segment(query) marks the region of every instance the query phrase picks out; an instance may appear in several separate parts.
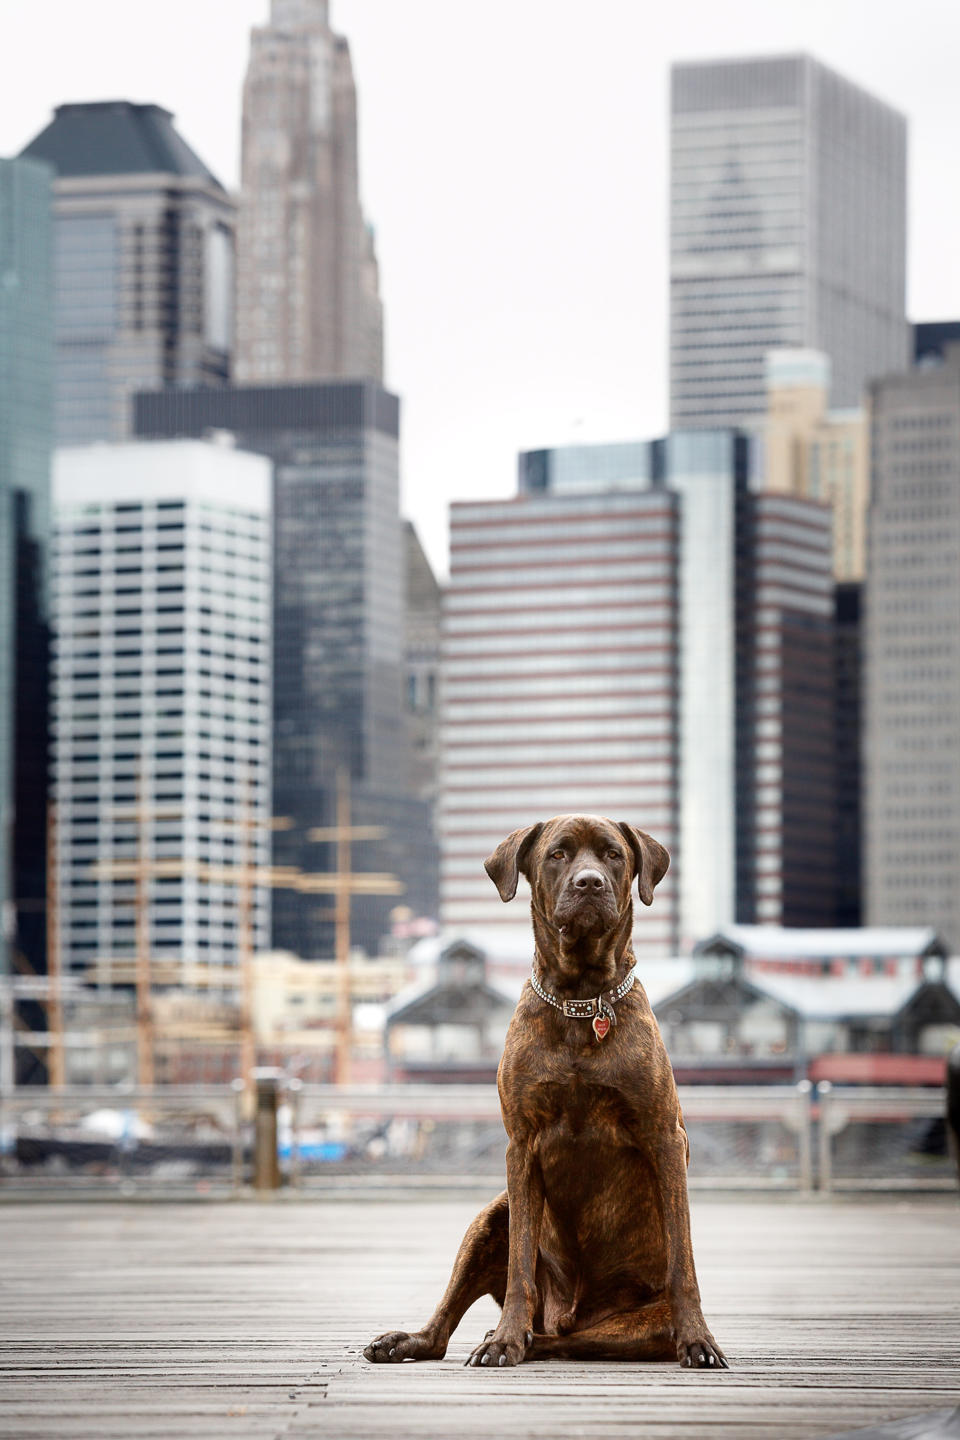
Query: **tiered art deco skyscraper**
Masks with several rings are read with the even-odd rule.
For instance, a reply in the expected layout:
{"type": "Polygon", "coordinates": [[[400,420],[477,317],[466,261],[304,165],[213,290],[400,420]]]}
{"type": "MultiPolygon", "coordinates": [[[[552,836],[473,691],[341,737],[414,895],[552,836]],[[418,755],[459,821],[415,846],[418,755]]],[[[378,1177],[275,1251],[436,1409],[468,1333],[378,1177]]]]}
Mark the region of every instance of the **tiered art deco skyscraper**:
{"type": "Polygon", "coordinates": [[[364,220],[359,197],[356,94],[348,42],[330,29],[327,0],[272,0],[270,23],[252,30],[250,59],[243,97],[242,197],[238,245],[237,379],[241,382],[272,382],[344,378],[383,378],[383,320],[372,234],[364,220]]]}

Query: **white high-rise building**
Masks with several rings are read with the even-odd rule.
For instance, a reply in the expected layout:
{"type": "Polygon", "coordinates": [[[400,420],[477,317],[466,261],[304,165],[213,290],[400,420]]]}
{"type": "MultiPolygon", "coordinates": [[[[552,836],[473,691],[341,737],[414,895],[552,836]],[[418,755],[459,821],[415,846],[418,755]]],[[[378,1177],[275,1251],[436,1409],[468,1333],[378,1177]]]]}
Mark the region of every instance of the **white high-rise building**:
{"type": "Polygon", "coordinates": [[[672,428],[707,428],[758,423],[766,411],[765,355],[774,346],[809,347],[824,351],[832,365],[831,408],[859,407],[868,379],[904,368],[909,337],[905,320],[907,128],[903,115],[810,57],[802,54],[683,63],[673,67],[671,112],[670,411],[672,428]]]}
{"type": "MultiPolygon", "coordinates": [[[[55,456],[53,731],[60,933],[64,968],[78,968],[100,957],[131,957],[135,952],[135,883],[94,870],[97,863],[137,858],[184,863],[149,881],[147,910],[151,955],[191,963],[229,964],[237,958],[240,888],[204,877],[201,868],[269,863],[271,700],[271,468],[268,459],[211,442],[173,441],[91,446],[61,450],[55,456]]],[[[252,946],[269,947],[269,891],[257,887],[251,894],[252,946]]]]}

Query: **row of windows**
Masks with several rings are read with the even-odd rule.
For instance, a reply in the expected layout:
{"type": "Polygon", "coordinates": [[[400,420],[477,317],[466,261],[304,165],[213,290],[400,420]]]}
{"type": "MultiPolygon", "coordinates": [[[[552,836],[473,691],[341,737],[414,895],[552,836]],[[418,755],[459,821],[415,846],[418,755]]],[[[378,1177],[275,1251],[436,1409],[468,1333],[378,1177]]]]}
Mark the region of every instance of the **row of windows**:
{"type": "MultiPolygon", "coordinates": [[[[102,577],[99,569],[81,569],[72,573],[61,571],[54,579],[54,592],[59,597],[101,597],[106,601],[115,596],[138,596],[148,603],[152,595],[184,596],[187,586],[183,565],[160,566],[156,572],[144,572],[128,567],[118,570],[115,575],[124,577],[123,583],[89,584],[91,577],[102,577]],[[134,582],[126,577],[140,577],[134,582]]],[[[247,601],[254,605],[263,605],[266,597],[257,584],[258,574],[239,575],[232,571],[219,572],[203,567],[191,571],[191,577],[202,575],[220,579],[218,584],[193,581],[189,588],[195,594],[247,601]]],[[[265,566],[257,568],[262,575],[265,566]]]]}
{"type": "Polygon", "coordinates": [[[255,579],[264,573],[269,562],[263,554],[248,558],[243,566],[211,564],[185,558],[181,551],[175,560],[172,552],[180,547],[162,546],[157,551],[170,557],[165,561],[155,561],[151,556],[145,560],[124,556],[118,557],[118,563],[103,562],[95,556],[77,556],[79,563],[71,566],[62,556],[56,570],[55,579],[63,583],[79,577],[89,578],[94,577],[110,582],[121,576],[137,576],[148,580],[154,576],[179,574],[182,579],[188,576],[211,576],[239,580],[255,579]]]}
{"type": "MultiPolygon", "coordinates": [[[[90,850],[98,851],[109,846],[111,860],[132,860],[136,858],[137,826],[130,820],[118,820],[108,823],[106,819],[79,815],[62,828],[61,850],[68,858],[71,852],[90,850]]],[[[229,797],[222,799],[223,810],[215,816],[203,817],[208,830],[190,835],[191,854],[195,850],[198,857],[206,859],[223,853],[225,863],[240,863],[232,859],[232,852],[238,848],[242,849],[242,842],[226,834],[224,830],[224,811],[228,818],[243,819],[252,811],[266,818],[262,791],[246,805],[234,800],[232,811],[229,797]]],[[[149,827],[152,853],[159,858],[178,858],[186,842],[181,829],[172,828],[171,822],[152,821],[149,827]]],[[[86,867],[89,857],[79,854],[72,863],[86,867]]],[[[84,883],[91,883],[89,872],[84,871],[84,883]]]]}
{"type": "MultiPolygon", "coordinates": [[[[159,740],[183,740],[186,732],[191,743],[201,740],[222,742],[225,735],[238,728],[225,723],[224,716],[206,717],[217,722],[211,729],[198,728],[191,724],[187,733],[182,725],[171,727],[157,727],[150,732],[150,745],[159,740]]],[[[84,730],[75,726],[76,717],[71,716],[70,730],[73,740],[80,742],[98,741],[103,737],[100,729],[84,730]]],[[[138,727],[125,726],[116,733],[120,742],[129,746],[140,746],[143,738],[138,727]]],[[[252,736],[257,733],[244,724],[243,733],[234,735],[234,743],[240,745],[260,744],[252,736]]],[[[89,724],[98,726],[101,720],[97,711],[91,714],[89,724]]],[[[54,732],[58,735],[63,732],[64,727],[54,725],[54,732]]]]}
{"type": "Polygon", "coordinates": [[[890,418],[884,417],[886,425],[896,431],[928,430],[932,428],[952,428],[956,423],[956,416],[952,413],[937,413],[933,412],[920,415],[903,415],[890,418]]]}
{"type": "Polygon", "coordinates": [[[185,520],[167,520],[146,518],[142,523],[118,522],[119,532],[105,525],[77,527],[65,521],[54,528],[57,541],[65,554],[88,555],[139,553],[156,545],[159,531],[167,541],[170,532],[184,536],[183,543],[204,553],[224,553],[242,556],[258,550],[263,546],[268,526],[267,520],[257,516],[249,516],[249,529],[238,529],[231,525],[216,526],[192,516],[185,520]]]}
{"type": "Polygon", "coordinates": [[[208,668],[199,668],[185,676],[182,665],[170,670],[161,670],[141,678],[138,672],[104,675],[94,672],[60,678],[55,697],[60,709],[67,709],[74,702],[96,699],[104,701],[134,699],[148,700],[154,697],[223,695],[227,691],[252,689],[256,690],[267,684],[267,677],[252,672],[241,674],[225,670],[218,673],[208,668]],[[164,682],[172,678],[178,682],[175,686],[164,682]],[[203,685],[202,681],[219,683],[203,685]],[[139,678],[141,683],[130,685],[139,678]]]}
{"type": "Polygon", "coordinates": [[[211,784],[226,792],[249,782],[257,790],[265,781],[265,769],[258,757],[241,757],[229,752],[213,761],[207,757],[207,769],[193,755],[188,769],[184,769],[184,755],[167,765],[148,765],[141,771],[111,765],[109,757],[91,763],[90,768],[79,774],[61,755],[55,768],[62,797],[73,803],[91,804],[98,797],[108,798],[104,786],[114,786],[111,803],[132,803],[142,787],[146,787],[152,797],[164,800],[181,798],[185,782],[193,789],[199,784],[211,784]]]}
{"type": "Polygon", "coordinates": [[[752,363],[752,371],[759,379],[763,374],[766,358],[758,353],[758,347],[772,348],[790,338],[786,331],[788,327],[765,323],[758,317],[758,324],[743,323],[734,317],[727,329],[690,327],[683,331],[675,327],[671,347],[671,372],[694,371],[704,363],[743,365],[744,361],[752,363]],[[715,360],[711,355],[711,351],[719,351],[719,357],[715,360]]]}
{"type": "Polygon", "coordinates": [[[799,305],[803,302],[806,288],[793,276],[781,276],[773,278],[757,275],[746,277],[731,277],[721,276],[702,278],[693,276],[672,281],[672,287],[691,303],[696,300],[708,307],[722,300],[737,299],[761,301],[765,300],[788,299],[799,305]]]}
{"type": "MultiPolygon", "coordinates": [[[[76,604],[71,612],[76,622],[81,622],[73,634],[92,633],[93,621],[109,624],[113,616],[122,617],[128,628],[115,627],[116,635],[135,635],[144,633],[148,629],[148,624],[129,627],[129,621],[136,616],[145,622],[151,621],[155,615],[161,615],[168,619],[174,616],[184,617],[185,609],[183,603],[171,603],[167,601],[153,605],[127,605],[101,608],[99,604],[88,603],[76,604]]],[[[264,608],[264,603],[251,604],[247,613],[208,605],[200,605],[192,608],[192,614],[238,623],[258,620],[264,608]]],[[[166,633],[162,626],[156,626],[158,633],[166,633]]]]}
{"type": "Polygon", "coordinates": [[[956,707],[952,696],[948,694],[940,695],[941,707],[937,713],[932,710],[932,698],[911,694],[899,695],[887,692],[875,698],[877,707],[883,706],[883,728],[887,733],[899,730],[938,729],[949,731],[956,722],[956,707]],[[896,705],[903,709],[916,706],[910,713],[898,715],[891,712],[896,705]]]}
{"type": "Polygon", "coordinates": [[[258,672],[267,668],[255,657],[239,670],[226,669],[226,661],[220,662],[220,666],[179,664],[173,667],[159,666],[142,671],[139,667],[118,667],[114,670],[71,670],[65,666],[56,666],[58,698],[65,699],[69,696],[90,698],[95,695],[129,698],[145,692],[152,694],[184,694],[184,688],[174,691],[163,688],[163,681],[172,678],[179,680],[181,685],[204,680],[220,682],[220,690],[227,684],[248,685],[258,687],[267,683],[267,676],[258,672]],[[131,689],[119,688],[136,681],[142,682],[131,689]]]}
{"type": "MultiPolygon", "coordinates": [[[[187,628],[182,621],[178,624],[166,624],[148,627],[138,626],[113,627],[109,625],[92,627],[66,634],[66,640],[95,640],[102,643],[104,654],[109,655],[111,647],[115,655],[135,655],[147,653],[148,648],[157,653],[178,653],[184,649],[184,643],[178,646],[146,645],[151,635],[210,638],[216,638],[218,643],[227,642],[258,646],[266,640],[262,628],[253,628],[240,632],[193,623],[187,628]],[[121,649],[116,642],[127,637],[137,637],[140,642],[136,647],[121,649]]],[[[60,647],[65,654],[70,651],[69,644],[64,644],[62,636],[60,647]]],[[[100,653],[98,644],[97,650],[90,650],[89,654],[93,656],[100,653]]],[[[208,653],[201,647],[200,653],[208,653]]]]}
{"type": "Polygon", "coordinates": [[[944,851],[930,852],[925,856],[921,867],[914,867],[911,861],[907,864],[906,853],[898,849],[895,863],[907,870],[926,867],[926,873],[921,877],[898,870],[893,873],[884,873],[884,889],[889,890],[908,890],[915,893],[919,885],[926,894],[913,901],[913,908],[924,911],[929,909],[929,892],[937,890],[954,891],[960,886],[960,874],[956,873],[960,859],[960,849],[954,848],[944,851]],[[939,874],[933,868],[936,864],[946,867],[945,872],[939,874]]]}
{"type": "Polygon", "coordinates": [[[932,564],[919,573],[899,576],[893,568],[885,569],[882,577],[874,576],[879,591],[881,583],[884,602],[880,607],[881,611],[889,612],[895,602],[885,598],[900,592],[914,593],[926,590],[934,590],[946,600],[958,589],[957,583],[960,578],[952,557],[935,554],[936,564],[932,564]]]}
{"type": "MultiPolygon", "coordinates": [[[[117,502],[113,504],[94,502],[78,507],[76,513],[100,516],[100,524],[76,525],[76,533],[82,535],[99,533],[102,527],[109,524],[111,517],[139,516],[148,521],[153,517],[154,512],[167,518],[173,514],[184,515],[188,508],[188,503],[181,499],[165,500],[158,499],[142,502],[117,502]]],[[[230,506],[201,501],[190,503],[190,509],[228,518],[235,523],[242,522],[246,524],[259,522],[261,518],[230,506]]],[[[211,521],[200,521],[203,528],[211,529],[211,521]]],[[[236,534],[244,533],[224,528],[223,533],[236,534]]]]}
{"type": "Polygon", "coordinates": [[[769,188],[773,194],[796,194],[803,177],[802,156],[792,146],[770,147],[767,153],[739,156],[735,171],[730,170],[728,155],[722,154],[713,159],[701,152],[692,152],[689,161],[681,154],[675,154],[672,169],[672,191],[674,195],[681,193],[698,193],[708,200],[725,190],[735,194],[753,191],[760,205],[769,188]]]}
{"type": "Polygon", "coordinates": [[[91,678],[106,671],[122,675],[139,675],[142,668],[149,673],[172,674],[183,670],[188,663],[196,663],[194,656],[202,657],[220,666],[228,662],[256,669],[266,664],[267,658],[261,649],[262,636],[243,637],[248,648],[239,649],[236,637],[229,645],[215,650],[210,646],[188,646],[183,643],[158,645],[148,648],[142,645],[132,646],[69,648],[61,647],[57,660],[60,673],[68,676],[72,673],[78,678],[91,678]],[[78,667],[96,662],[96,669],[82,675],[78,667]],[[174,668],[165,667],[163,662],[175,656],[178,663],[174,668]]]}

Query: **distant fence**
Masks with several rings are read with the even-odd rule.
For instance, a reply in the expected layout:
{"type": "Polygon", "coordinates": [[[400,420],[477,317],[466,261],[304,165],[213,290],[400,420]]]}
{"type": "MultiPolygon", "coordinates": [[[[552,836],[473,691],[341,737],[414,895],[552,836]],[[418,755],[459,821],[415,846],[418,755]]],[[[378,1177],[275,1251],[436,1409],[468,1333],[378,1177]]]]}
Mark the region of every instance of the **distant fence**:
{"type": "Polygon", "coordinates": [[[949,1188],[956,1184],[957,1173],[949,1151],[943,1090],[922,1088],[835,1086],[822,1082],[817,1088],[818,1111],[818,1179],[821,1190],[912,1188],[949,1188]]]}
{"type": "MultiPolygon", "coordinates": [[[[293,1094],[293,1127],[300,1140],[294,1171],[298,1181],[309,1182],[335,1172],[357,1174],[391,1170],[395,1173],[502,1174],[505,1143],[497,1095],[494,1086],[440,1086],[411,1084],[379,1087],[341,1087],[305,1085],[293,1094]]],[[[811,1188],[812,1158],[810,1084],[804,1080],[799,1086],[731,1087],[681,1087],[680,1098],[691,1143],[691,1185],[725,1182],[745,1186],[811,1188]]]]}
{"type": "Polygon", "coordinates": [[[252,1120],[247,1120],[243,1085],[235,1086],[130,1088],[90,1086],[50,1089],[31,1086],[0,1094],[0,1191],[26,1185],[56,1194],[59,1189],[105,1191],[127,1194],[144,1189],[202,1191],[206,1189],[241,1190],[252,1145],[252,1120]]]}
{"type": "MultiPolygon", "coordinates": [[[[805,1080],[794,1086],[683,1086],[680,1097],[691,1145],[690,1188],[789,1189],[798,1191],[882,1188],[949,1189],[957,1180],[946,1142],[943,1091],[937,1088],[815,1087],[805,1080]]],[[[0,1191],[155,1193],[242,1193],[252,1181],[255,1146],[254,1110],[241,1085],[201,1087],[22,1089],[0,1095],[0,1191]]],[[[277,1155],[286,1184],[310,1194],[341,1182],[422,1177],[495,1183],[503,1177],[505,1138],[493,1085],[325,1086],[278,1081],[276,1126],[255,1130],[277,1155]]]]}

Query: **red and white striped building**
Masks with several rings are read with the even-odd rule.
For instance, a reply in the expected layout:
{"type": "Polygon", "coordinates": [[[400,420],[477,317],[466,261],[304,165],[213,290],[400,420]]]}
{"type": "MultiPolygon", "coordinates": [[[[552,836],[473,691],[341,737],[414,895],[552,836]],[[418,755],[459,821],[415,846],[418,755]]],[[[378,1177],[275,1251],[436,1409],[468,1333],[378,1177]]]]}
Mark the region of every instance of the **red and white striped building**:
{"type": "Polygon", "coordinates": [[[689,432],[646,445],[579,447],[521,457],[521,494],[514,500],[454,504],[451,511],[451,576],[444,600],[441,663],[441,916],[447,929],[516,925],[522,916],[520,899],[504,907],[481,862],[511,830],[567,812],[598,813],[637,825],[668,846],[672,864],[648,912],[638,902],[635,946],[640,954],[676,954],[712,931],[736,921],[822,925],[832,920],[833,804],[832,573],[830,511],[806,499],[752,493],[747,487],[747,441],[731,432],[689,432]]]}
{"type": "MultiPolygon", "coordinates": [[[[481,862],[511,830],[565,812],[599,813],[638,825],[674,851],[676,842],[677,628],[677,499],[666,490],[522,496],[514,501],[455,504],[451,513],[451,580],[445,596],[442,657],[441,900],[444,923],[455,927],[517,922],[521,891],[513,908],[502,904],[481,862]]],[[[657,890],[655,904],[638,925],[638,939],[661,953],[673,953],[677,943],[677,871],[672,869],[657,890]]]]}

